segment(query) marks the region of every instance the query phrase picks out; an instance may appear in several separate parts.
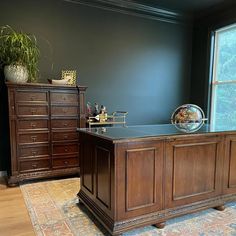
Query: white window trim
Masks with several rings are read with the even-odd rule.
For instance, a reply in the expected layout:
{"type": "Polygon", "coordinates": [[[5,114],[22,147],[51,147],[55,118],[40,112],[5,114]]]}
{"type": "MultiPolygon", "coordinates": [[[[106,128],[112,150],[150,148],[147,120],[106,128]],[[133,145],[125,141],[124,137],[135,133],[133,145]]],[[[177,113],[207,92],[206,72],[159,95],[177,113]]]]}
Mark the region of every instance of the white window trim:
{"type": "Polygon", "coordinates": [[[211,90],[210,109],[210,122],[214,130],[215,128],[215,118],[214,120],[215,114],[215,109],[216,89],[218,85],[225,84],[229,84],[236,83],[236,81],[235,80],[227,81],[218,81],[217,78],[217,69],[219,56],[218,43],[218,38],[219,33],[230,31],[231,29],[236,27],[236,24],[233,24],[222,28],[215,31],[215,37],[213,49],[213,56],[212,71],[211,90]]]}

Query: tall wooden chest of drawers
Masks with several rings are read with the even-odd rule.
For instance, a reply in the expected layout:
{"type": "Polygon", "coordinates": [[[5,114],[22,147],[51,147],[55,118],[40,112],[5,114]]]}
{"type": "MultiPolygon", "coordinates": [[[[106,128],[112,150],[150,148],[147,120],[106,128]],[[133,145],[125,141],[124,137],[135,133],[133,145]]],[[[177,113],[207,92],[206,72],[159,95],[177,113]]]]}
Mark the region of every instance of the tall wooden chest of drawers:
{"type": "Polygon", "coordinates": [[[44,84],[16,84],[6,82],[8,93],[9,120],[10,136],[11,158],[8,174],[8,184],[12,185],[22,180],[70,175],[79,173],[79,142],[76,127],[85,127],[86,122],[84,101],[86,87],[82,86],[67,86],[44,84]]]}

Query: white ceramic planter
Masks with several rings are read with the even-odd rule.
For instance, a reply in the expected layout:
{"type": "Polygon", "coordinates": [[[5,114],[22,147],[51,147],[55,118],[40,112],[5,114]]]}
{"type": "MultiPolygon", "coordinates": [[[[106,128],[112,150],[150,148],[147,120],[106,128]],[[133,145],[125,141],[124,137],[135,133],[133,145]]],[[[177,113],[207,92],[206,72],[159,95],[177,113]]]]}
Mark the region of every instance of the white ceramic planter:
{"type": "Polygon", "coordinates": [[[28,71],[26,67],[19,65],[8,65],[4,67],[4,74],[7,81],[18,83],[26,83],[28,79],[28,71]]]}

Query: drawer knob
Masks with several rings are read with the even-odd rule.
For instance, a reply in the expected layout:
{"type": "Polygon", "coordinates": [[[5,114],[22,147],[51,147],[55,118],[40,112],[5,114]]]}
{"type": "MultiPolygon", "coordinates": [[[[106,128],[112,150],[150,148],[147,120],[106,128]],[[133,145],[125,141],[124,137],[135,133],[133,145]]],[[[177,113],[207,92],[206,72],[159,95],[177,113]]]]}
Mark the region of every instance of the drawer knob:
{"type": "Polygon", "coordinates": [[[67,165],[68,163],[68,161],[64,161],[64,164],[67,165]]]}
{"type": "Polygon", "coordinates": [[[37,136],[31,136],[32,141],[35,142],[37,140],[37,136]]]}
{"type": "Polygon", "coordinates": [[[67,126],[69,125],[66,123],[64,123],[65,128],[67,126]]]}
{"type": "Polygon", "coordinates": [[[31,127],[34,128],[36,127],[36,124],[32,123],[31,122],[31,127]]]}
{"type": "Polygon", "coordinates": [[[63,149],[65,150],[66,153],[68,150],[68,148],[63,149]]]}
{"type": "Polygon", "coordinates": [[[64,108],[62,109],[63,113],[66,113],[68,111],[66,110],[68,109],[64,108]]]}
{"type": "Polygon", "coordinates": [[[32,168],[36,168],[37,166],[37,164],[32,164],[32,168]]]}
{"type": "Polygon", "coordinates": [[[33,116],[36,112],[36,109],[31,109],[31,113],[33,116]]]}
{"type": "Polygon", "coordinates": [[[35,156],[37,153],[37,151],[32,151],[32,155],[35,156]]]}
{"type": "Polygon", "coordinates": [[[33,95],[31,98],[32,102],[34,99],[33,95]]]}
{"type": "Polygon", "coordinates": [[[68,135],[64,135],[64,139],[68,139],[68,135]]]}

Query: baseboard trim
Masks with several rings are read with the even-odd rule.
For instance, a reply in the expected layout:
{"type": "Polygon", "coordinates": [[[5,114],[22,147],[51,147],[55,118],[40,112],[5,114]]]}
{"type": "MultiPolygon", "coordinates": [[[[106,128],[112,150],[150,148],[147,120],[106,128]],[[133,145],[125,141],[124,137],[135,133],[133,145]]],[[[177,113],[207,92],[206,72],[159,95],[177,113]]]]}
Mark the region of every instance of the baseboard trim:
{"type": "Polygon", "coordinates": [[[5,171],[0,171],[0,177],[2,177],[7,176],[7,172],[5,171]]]}

